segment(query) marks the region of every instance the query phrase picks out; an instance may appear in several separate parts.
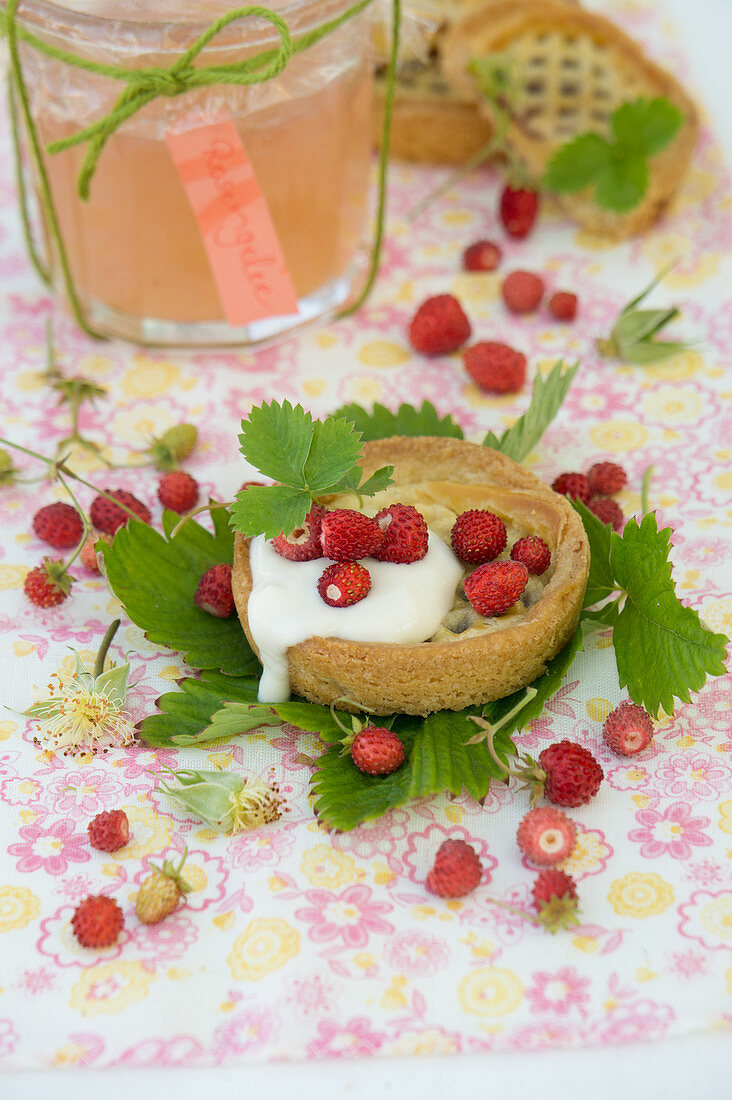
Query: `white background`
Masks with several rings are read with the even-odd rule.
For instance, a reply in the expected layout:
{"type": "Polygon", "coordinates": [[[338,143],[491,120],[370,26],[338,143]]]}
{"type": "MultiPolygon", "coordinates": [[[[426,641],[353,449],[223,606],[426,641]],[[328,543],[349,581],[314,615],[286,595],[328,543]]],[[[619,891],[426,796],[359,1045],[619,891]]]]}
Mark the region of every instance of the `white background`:
{"type": "MultiPolygon", "coordinates": [[[[477,1100],[534,1100],[571,1100],[579,1096],[597,1100],[732,1100],[732,1031],[723,1031],[648,1044],[567,1051],[365,1060],[251,1065],[233,1069],[197,1070],[68,1070],[1,1074],[0,1100],[42,1097],[47,1100],[130,1100],[131,1095],[143,1100],[162,1092],[166,1100],[201,1100],[208,1093],[210,1100],[336,1100],[375,1100],[379,1097],[397,1100],[425,1100],[454,1093],[477,1100]]],[[[692,68],[692,90],[710,113],[714,127],[732,165],[732,0],[655,0],[673,17],[692,68]]]]}

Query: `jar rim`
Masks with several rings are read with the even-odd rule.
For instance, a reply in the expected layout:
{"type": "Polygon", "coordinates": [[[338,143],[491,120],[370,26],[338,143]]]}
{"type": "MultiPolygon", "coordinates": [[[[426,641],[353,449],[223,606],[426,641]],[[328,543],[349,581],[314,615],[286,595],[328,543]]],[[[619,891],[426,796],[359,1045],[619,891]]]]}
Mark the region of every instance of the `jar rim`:
{"type": "MultiPolygon", "coordinates": [[[[69,38],[82,46],[117,46],[125,53],[125,43],[133,38],[138,51],[183,48],[206,30],[214,20],[239,7],[247,6],[234,0],[221,0],[209,16],[198,14],[187,20],[180,18],[182,3],[175,3],[175,15],[154,21],[128,18],[120,18],[119,14],[94,13],[69,7],[63,0],[25,0],[16,12],[17,21],[42,40],[69,38]]],[[[346,10],[355,0],[264,0],[262,6],[271,8],[290,23],[292,29],[300,32],[316,27],[346,10]]],[[[206,46],[206,53],[230,49],[234,41],[241,43],[241,20],[228,25],[206,46]]],[[[252,16],[245,19],[248,27],[247,42],[256,43],[276,36],[271,24],[263,19],[252,16]]],[[[6,6],[0,2],[0,10],[6,6]]]]}

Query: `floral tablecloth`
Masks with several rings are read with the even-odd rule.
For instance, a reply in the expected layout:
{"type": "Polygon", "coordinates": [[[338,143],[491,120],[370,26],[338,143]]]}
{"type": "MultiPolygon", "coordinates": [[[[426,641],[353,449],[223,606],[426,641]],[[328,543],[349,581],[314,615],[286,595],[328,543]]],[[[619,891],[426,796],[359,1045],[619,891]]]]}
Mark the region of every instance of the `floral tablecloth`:
{"type": "MultiPolygon", "coordinates": [[[[534,875],[514,843],[527,795],[498,783],[482,806],[467,797],[421,800],[349,833],[330,835],[318,828],[308,800],[309,768],[298,755],[316,752],[316,738],[286,729],[243,736],[218,750],[154,751],[139,744],[95,758],[54,756],[33,745],[33,724],[17,714],[43,693],[51,672],[71,672],[74,647],[88,664],[119,604],[99,577],[79,567],[73,596],[56,610],[40,611],[22,595],[23,576],[45,551],[29,527],[33,512],[63,491],[41,481],[0,489],[0,638],[4,710],[0,718],[0,1064],[8,1068],[72,1065],[210,1065],[257,1059],[299,1059],[613,1044],[727,1026],[732,1020],[732,693],[728,678],[713,679],[693,701],[660,721],[654,744],[632,761],[615,756],[601,742],[601,721],[621,699],[609,638],[594,634],[544,715],[516,740],[531,753],[564,736],[593,749],[607,778],[592,803],[573,812],[580,841],[565,867],[579,882],[582,925],[553,937],[491,902],[491,898],[527,909],[534,875]],[[213,834],[152,790],[151,769],[196,764],[276,776],[289,808],[282,822],[228,838],[213,834]],[[134,895],[148,868],[188,846],[189,903],[160,925],[144,926],[134,917],[134,895]],[[435,851],[445,837],[465,838],[478,849],[486,870],[484,885],[463,900],[437,900],[423,885],[435,851]],[[95,953],[78,947],[68,921],[80,898],[101,891],[116,898],[127,925],[116,946],[95,953]],[[98,811],[120,807],[129,814],[132,842],[111,857],[89,847],[85,825],[98,811]]],[[[68,429],[68,414],[43,380],[46,321],[53,317],[60,368],[94,377],[109,393],[84,413],[82,429],[119,459],[168,426],[188,419],[199,426],[202,441],[187,465],[205,489],[226,496],[244,479],[235,436],[241,416],[262,399],[287,398],[322,416],[344,402],[433,402],[473,432],[504,428],[524,409],[528,396],[489,398],[467,379],[458,356],[427,361],[409,351],[404,328],[416,305],[430,293],[452,291],[463,301],[478,337],[505,340],[528,352],[532,371],[546,370],[559,356],[583,363],[565,405],[528,463],[546,479],[604,458],[622,462],[630,476],[620,501],[627,515],[637,511],[642,473],[652,463],[651,505],[672,529],[677,590],[716,631],[732,632],[732,600],[728,564],[732,549],[730,384],[732,303],[724,278],[732,265],[732,204],[728,179],[712,136],[704,131],[686,185],[661,229],[612,249],[584,236],[546,208],[539,229],[524,243],[505,242],[504,272],[518,266],[545,272],[550,285],[580,291],[580,316],[572,327],[550,323],[543,312],[517,322],[498,301],[499,275],[460,274],[460,250],[479,236],[494,236],[498,179],[487,169],[466,179],[412,226],[405,212],[441,178],[439,171],[394,167],[384,269],[375,294],[358,316],[255,354],[167,354],[90,343],[40,290],[23,252],[4,122],[0,166],[0,353],[3,435],[48,454],[68,429]],[[695,348],[655,367],[631,368],[598,358],[592,340],[606,333],[626,298],[672,256],[682,257],[656,295],[683,302],[683,329],[695,348]]],[[[130,656],[135,684],[128,699],[134,721],[185,671],[178,656],[151,644],[125,617],[112,653],[130,656]]],[[[624,26],[654,44],[655,54],[683,73],[681,50],[650,9],[613,5],[624,26]]],[[[155,508],[153,471],[106,473],[88,452],[76,452],[69,463],[97,485],[128,488],[155,508]]],[[[41,467],[21,455],[24,473],[37,476],[41,467]]]]}

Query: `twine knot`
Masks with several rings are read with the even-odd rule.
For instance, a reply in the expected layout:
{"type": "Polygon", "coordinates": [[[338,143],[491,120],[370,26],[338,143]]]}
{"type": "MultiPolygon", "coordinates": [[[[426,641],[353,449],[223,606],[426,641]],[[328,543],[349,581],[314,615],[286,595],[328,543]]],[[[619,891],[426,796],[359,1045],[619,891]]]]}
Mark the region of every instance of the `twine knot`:
{"type": "Polygon", "coordinates": [[[192,66],[182,71],[177,71],[177,66],[170,69],[163,68],[144,70],[141,74],[140,81],[135,81],[138,91],[146,94],[150,94],[154,97],[161,96],[174,97],[189,90],[191,86],[191,74],[195,72],[192,66]]]}

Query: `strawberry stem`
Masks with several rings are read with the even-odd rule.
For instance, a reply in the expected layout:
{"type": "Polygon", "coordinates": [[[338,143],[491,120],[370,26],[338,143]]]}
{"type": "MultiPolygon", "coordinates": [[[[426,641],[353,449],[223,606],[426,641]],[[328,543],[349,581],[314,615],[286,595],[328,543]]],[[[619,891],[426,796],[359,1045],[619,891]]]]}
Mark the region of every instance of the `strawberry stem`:
{"type": "Polygon", "coordinates": [[[207,504],[201,505],[193,509],[180,518],[171,531],[169,539],[173,540],[185,524],[195,516],[204,512],[221,509],[227,509],[233,505],[234,501],[222,502],[209,501],[207,504]]]}
{"type": "Polygon", "coordinates": [[[111,643],[120,625],[120,619],[116,619],[109,626],[103,638],[98,651],[93,671],[94,680],[103,673],[107,654],[111,643]]]}
{"type": "Polygon", "coordinates": [[[649,465],[646,469],[643,475],[641,490],[641,514],[644,515],[649,512],[649,492],[651,479],[654,472],[654,465],[649,465]]]}

